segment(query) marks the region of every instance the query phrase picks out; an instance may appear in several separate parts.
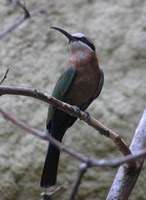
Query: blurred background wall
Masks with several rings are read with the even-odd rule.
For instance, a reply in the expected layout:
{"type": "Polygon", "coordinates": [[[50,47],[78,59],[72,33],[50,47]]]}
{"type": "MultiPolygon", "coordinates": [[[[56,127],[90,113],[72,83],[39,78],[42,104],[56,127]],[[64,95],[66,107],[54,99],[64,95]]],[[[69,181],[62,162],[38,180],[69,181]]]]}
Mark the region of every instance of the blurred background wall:
{"type": "MultiPolygon", "coordinates": [[[[59,1],[55,0],[45,1],[34,0],[24,2],[29,10],[39,7],[44,7],[47,12],[45,15],[39,15],[27,21],[9,35],[0,40],[0,78],[5,71],[7,66],[12,66],[4,85],[12,85],[33,87],[50,94],[57,79],[64,68],[68,65],[69,51],[68,42],[65,37],[58,33],[54,30],[50,30],[50,26],[57,26],[62,28],[71,33],[81,32],[91,37],[95,44],[100,66],[104,70],[105,78],[105,83],[100,97],[89,107],[88,112],[102,123],[122,136],[129,145],[130,143],[145,106],[146,94],[146,0],[128,0],[124,1],[116,0],[79,0],[69,1],[65,0],[59,1]]],[[[38,200],[42,190],[39,185],[40,178],[47,148],[48,143],[26,133],[0,117],[0,195],[2,200],[38,200]]],[[[73,127],[68,130],[64,138],[63,142],[74,149],[89,156],[93,156],[99,158],[115,158],[121,155],[113,143],[109,140],[98,134],[95,130],[88,126],[83,122],[78,120],[73,127]]],[[[48,105],[30,98],[18,96],[2,96],[0,99],[0,106],[17,118],[40,130],[44,130],[47,113],[48,105]]],[[[105,199],[117,169],[103,168],[93,168],[88,171],[83,180],[78,195],[76,199],[83,200],[105,199]]],[[[78,168],[79,162],[72,158],[66,154],[62,153],[60,160],[58,176],[58,185],[64,185],[67,189],[60,199],[64,200],[68,200],[78,173],[78,168]]],[[[19,8],[11,4],[4,0],[0,0],[0,30],[2,30],[14,22],[19,16],[23,15],[23,11],[19,8]]],[[[133,191],[130,200],[145,199],[145,171],[146,166],[144,165],[143,170],[133,191]]]]}

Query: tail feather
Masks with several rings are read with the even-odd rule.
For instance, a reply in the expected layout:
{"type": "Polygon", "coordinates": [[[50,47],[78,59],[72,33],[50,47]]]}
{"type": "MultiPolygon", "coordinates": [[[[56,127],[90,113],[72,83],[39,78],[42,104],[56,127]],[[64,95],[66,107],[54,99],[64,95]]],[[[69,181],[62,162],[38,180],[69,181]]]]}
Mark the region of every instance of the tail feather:
{"type": "Polygon", "coordinates": [[[47,188],[51,186],[55,185],[57,177],[57,173],[59,158],[60,153],[59,149],[50,143],[48,147],[48,149],[45,162],[42,175],[40,186],[41,184],[41,187],[45,187],[47,188]]]}
{"type": "MultiPolygon", "coordinates": [[[[40,183],[41,187],[45,187],[47,188],[51,186],[55,185],[57,177],[58,161],[59,163],[60,150],[56,147],[53,144],[49,143],[48,149],[44,166],[40,183]]],[[[56,110],[54,114],[53,118],[50,123],[47,127],[49,134],[50,134],[56,139],[61,142],[65,132],[67,129],[69,127],[75,122],[77,118],[71,116],[67,114],[62,111],[58,110],[56,110]]]]}

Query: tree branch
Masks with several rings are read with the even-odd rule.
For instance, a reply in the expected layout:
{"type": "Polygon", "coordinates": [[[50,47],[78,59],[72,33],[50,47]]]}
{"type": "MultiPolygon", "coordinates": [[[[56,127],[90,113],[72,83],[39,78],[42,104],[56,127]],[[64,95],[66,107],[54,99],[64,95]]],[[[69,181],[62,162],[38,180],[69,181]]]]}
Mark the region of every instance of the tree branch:
{"type": "MultiPolygon", "coordinates": [[[[0,32],[0,39],[7,35],[7,34],[11,32],[19,26],[24,22],[27,21],[25,20],[41,13],[42,15],[42,13],[46,13],[45,9],[43,8],[38,8],[31,11],[28,11],[26,7],[21,2],[17,0],[18,1],[14,1],[15,3],[24,10],[24,16],[19,18],[15,23],[11,25],[7,28],[4,30],[0,32]]],[[[12,2],[13,2],[13,1],[9,1],[12,2]]]]}
{"type": "MultiPolygon", "coordinates": [[[[146,157],[146,148],[141,150],[140,150],[133,155],[128,155],[124,157],[111,160],[101,159],[97,159],[90,157],[90,158],[73,150],[72,149],[67,147],[53,138],[52,136],[46,133],[48,132],[41,132],[35,129],[29,127],[25,124],[19,120],[16,119],[5,112],[1,109],[0,108],[0,113],[2,114],[5,119],[10,121],[14,124],[32,134],[40,138],[45,140],[49,140],[51,142],[61,150],[59,151],[63,151],[67,153],[82,162],[81,166],[85,166],[84,168],[82,167],[80,171],[79,176],[77,180],[71,195],[71,200],[73,200],[79,188],[82,179],[84,174],[89,167],[97,166],[108,167],[116,167],[122,164],[130,162],[135,159],[138,164],[137,165],[137,169],[132,171],[132,169],[124,167],[123,169],[126,170],[126,175],[127,176],[126,181],[122,181],[123,184],[120,184],[121,182],[121,176],[117,176],[118,180],[114,182],[113,187],[113,188],[109,194],[114,196],[114,194],[119,195],[119,197],[121,197],[121,192],[118,191],[123,191],[124,196],[125,195],[125,191],[130,190],[126,188],[131,188],[127,183],[127,182],[131,185],[131,178],[129,181],[129,175],[136,183],[136,179],[140,172],[142,164],[140,167],[139,164],[143,162],[145,157],[146,157]],[[136,177],[133,177],[133,172],[136,173],[136,177]],[[125,189],[124,191],[123,187],[125,183],[126,184],[125,189]],[[115,193],[113,193],[113,189],[115,190],[115,193]]],[[[145,110],[137,130],[139,129],[139,135],[145,137],[146,133],[146,110],[145,110]]],[[[51,193],[45,194],[42,194],[42,199],[46,199],[48,197],[50,198],[51,193]]],[[[139,139],[133,139],[133,141],[135,140],[137,146],[137,141],[139,145],[139,139]]],[[[107,200],[108,199],[113,199],[112,196],[108,196],[107,200]]],[[[124,174],[125,176],[125,172],[123,172],[124,174]]],[[[132,144],[135,145],[135,143],[132,144]]],[[[121,165],[120,170],[122,166],[121,165]]],[[[120,199],[125,200],[123,199],[122,198],[120,199]]]]}
{"type": "Polygon", "coordinates": [[[41,193],[41,200],[54,200],[52,199],[56,200],[54,199],[59,199],[62,194],[66,191],[66,188],[62,186],[60,186],[60,187],[52,191],[49,191],[41,193]]]}
{"type": "Polygon", "coordinates": [[[76,182],[72,192],[71,195],[70,200],[74,200],[77,193],[79,189],[80,184],[81,184],[82,179],[88,168],[87,164],[85,163],[81,163],[79,167],[79,174],[76,182]]]}
{"type": "Polygon", "coordinates": [[[8,72],[9,74],[10,67],[11,66],[7,67],[7,68],[0,82],[0,86],[2,84],[7,77],[8,72]]]}
{"type": "MultiPolygon", "coordinates": [[[[74,106],[72,106],[68,104],[58,100],[51,96],[46,93],[41,92],[36,89],[24,87],[8,86],[0,86],[0,95],[8,94],[15,95],[21,95],[35,98],[45,102],[52,105],[56,108],[68,113],[71,115],[76,117],[82,120],[88,124],[90,126],[97,130],[100,134],[112,139],[124,156],[127,155],[131,154],[131,152],[127,145],[120,136],[121,135],[117,134],[111,130],[106,127],[94,118],[90,116],[89,118],[89,114],[78,109],[74,106]]],[[[128,164],[133,165],[131,166],[135,167],[135,163],[133,160],[132,162],[128,164]]]]}
{"type": "MultiPolygon", "coordinates": [[[[131,168],[126,166],[128,165],[124,165],[120,166],[113,183],[111,187],[108,195],[106,200],[118,199],[121,200],[127,200],[130,195],[133,188],[138,178],[144,162],[146,157],[146,155],[144,155],[136,159],[136,168],[131,168]]],[[[145,109],[139,124],[135,132],[135,134],[131,143],[130,148],[134,156],[135,155],[141,151],[146,151],[144,150],[146,147],[146,109],[145,109]]]]}
{"type": "MultiPolygon", "coordinates": [[[[92,157],[88,157],[80,153],[76,152],[70,148],[65,146],[64,144],[55,139],[49,134],[45,131],[43,132],[36,130],[38,129],[31,128],[27,125],[21,121],[13,117],[4,111],[0,107],[0,112],[3,117],[7,120],[14,124],[20,128],[35,136],[39,137],[39,138],[44,140],[49,141],[52,143],[62,151],[66,152],[67,153],[75,158],[80,161],[87,164],[88,168],[97,166],[100,167],[117,167],[125,163],[131,162],[131,161],[140,159],[141,157],[145,157],[146,155],[146,148],[138,151],[133,155],[129,155],[122,157],[117,158],[112,160],[104,159],[96,159],[92,157]]],[[[146,109],[145,112],[143,113],[146,113],[146,109]]],[[[146,133],[146,128],[145,131],[146,133]]],[[[142,117],[143,119],[143,116],[142,117]]]]}

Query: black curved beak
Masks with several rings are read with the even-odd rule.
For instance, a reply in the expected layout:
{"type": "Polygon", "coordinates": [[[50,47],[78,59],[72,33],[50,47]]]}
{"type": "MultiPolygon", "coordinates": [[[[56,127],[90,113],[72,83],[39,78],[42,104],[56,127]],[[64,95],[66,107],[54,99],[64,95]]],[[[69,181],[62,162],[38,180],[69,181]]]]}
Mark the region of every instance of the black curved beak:
{"type": "Polygon", "coordinates": [[[64,30],[60,28],[56,27],[51,27],[51,29],[53,29],[57,30],[63,34],[68,38],[70,42],[73,41],[75,41],[75,38],[70,34],[64,30]]]}

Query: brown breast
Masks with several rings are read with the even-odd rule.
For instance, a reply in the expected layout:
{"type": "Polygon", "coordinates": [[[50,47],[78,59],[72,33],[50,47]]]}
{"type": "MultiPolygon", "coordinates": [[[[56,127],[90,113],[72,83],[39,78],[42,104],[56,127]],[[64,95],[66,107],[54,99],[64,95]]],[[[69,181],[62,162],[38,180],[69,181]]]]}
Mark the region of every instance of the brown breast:
{"type": "Polygon", "coordinates": [[[88,60],[88,62],[85,62],[71,63],[72,66],[75,66],[76,70],[75,78],[74,79],[63,100],[64,101],[72,105],[76,105],[76,106],[80,107],[85,103],[94,95],[99,82],[99,70],[98,61],[96,55],[96,53],[94,56],[92,55],[91,59],[88,60]]]}

